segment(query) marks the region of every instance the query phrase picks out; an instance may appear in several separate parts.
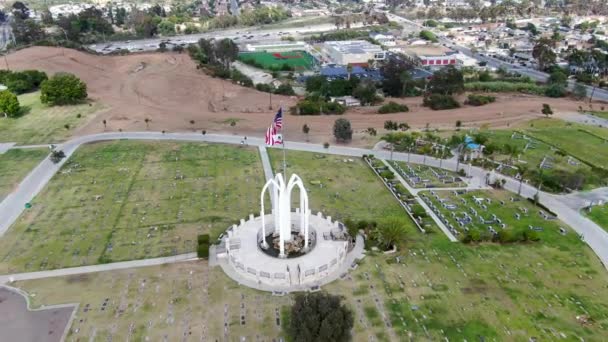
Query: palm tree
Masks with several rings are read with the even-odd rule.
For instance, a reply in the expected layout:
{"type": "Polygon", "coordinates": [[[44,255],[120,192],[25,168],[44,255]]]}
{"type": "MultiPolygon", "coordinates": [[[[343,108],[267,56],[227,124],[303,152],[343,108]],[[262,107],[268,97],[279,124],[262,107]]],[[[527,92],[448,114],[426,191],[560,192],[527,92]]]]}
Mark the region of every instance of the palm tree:
{"type": "Polygon", "coordinates": [[[523,183],[524,175],[526,175],[528,173],[529,169],[527,165],[521,164],[523,165],[518,165],[517,168],[519,175],[519,184],[518,195],[521,195],[522,183],[523,183]]]}
{"type": "Polygon", "coordinates": [[[380,222],[376,232],[378,236],[378,240],[383,244],[386,249],[388,249],[395,245],[400,241],[403,241],[407,235],[407,231],[405,228],[406,225],[402,219],[394,217],[390,217],[380,222]]]}
{"type": "Polygon", "coordinates": [[[149,130],[149,124],[151,121],[152,120],[148,118],[144,118],[146,119],[144,120],[146,125],[146,129],[149,130]]]}
{"type": "MultiPolygon", "coordinates": [[[[195,122],[195,120],[191,120],[189,121],[191,125],[194,126],[195,122]]],[[[195,130],[194,127],[193,128],[193,130],[195,130]]]]}
{"type": "Polygon", "coordinates": [[[102,122],[104,126],[104,131],[107,127],[107,121],[104,119],[102,122]]]}
{"type": "Polygon", "coordinates": [[[351,74],[353,70],[353,66],[349,63],[346,67],[346,68],[348,75],[348,80],[352,79],[351,78],[351,74]]]}
{"type": "Polygon", "coordinates": [[[403,71],[400,75],[400,81],[402,85],[401,94],[401,96],[405,96],[407,90],[406,88],[411,78],[410,74],[406,71],[403,71]]]}
{"type": "Polygon", "coordinates": [[[508,162],[509,160],[509,164],[512,164],[513,158],[517,156],[520,152],[518,147],[514,145],[510,144],[506,144],[504,145],[504,149],[505,153],[509,156],[508,162]]]}

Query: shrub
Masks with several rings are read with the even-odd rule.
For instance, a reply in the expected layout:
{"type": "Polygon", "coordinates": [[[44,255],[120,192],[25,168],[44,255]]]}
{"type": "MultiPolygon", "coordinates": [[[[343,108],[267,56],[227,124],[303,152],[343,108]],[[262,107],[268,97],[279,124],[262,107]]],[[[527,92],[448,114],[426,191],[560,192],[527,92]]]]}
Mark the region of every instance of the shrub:
{"type": "Polygon", "coordinates": [[[52,151],[50,156],[50,160],[55,164],[59,163],[64,157],[65,159],[65,153],[61,150],[56,150],[52,151]]]}
{"type": "Polygon", "coordinates": [[[395,176],[393,172],[389,170],[385,170],[380,173],[380,175],[382,178],[389,179],[389,180],[394,179],[395,176]]]}
{"type": "Polygon", "coordinates": [[[419,35],[420,38],[433,42],[437,42],[438,40],[436,36],[433,32],[426,30],[422,30],[419,35]]]}
{"type": "Polygon", "coordinates": [[[202,244],[209,244],[210,242],[210,235],[208,234],[201,234],[197,236],[197,240],[199,245],[202,244]]]}
{"type": "Polygon", "coordinates": [[[200,258],[205,259],[209,257],[209,245],[207,244],[202,244],[197,247],[197,257],[200,258]]]}
{"type": "Polygon", "coordinates": [[[0,83],[4,84],[10,91],[16,94],[20,94],[33,91],[39,88],[43,81],[47,80],[47,76],[45,72],[34,70],[27,70],[19,72],[5,71],[3,70],[0,74],[0,83]]]}
{"type": "Polygon", "coordinates": [[[539,86],[533,83],[525,82],[515,82],[495,81],[490,82],[471,82],[465,84],[465,90],[470,91],[493,92],[518,92],[527,94],[538,95],[543,96],[545,93],[546,88],[542,86],[539,86]]]}
{"type": "Polygon", "coordinates": [[[486,95],[470,94],[467,99],[466,104],[472,105],[475,106],[481,106],[490,103],[495,102],[495,97],[486,95]]]}
{"type": "Polygon", "coordinates": [[[460,107],[460,105],[453,97],[449,95],[436,94],[432,94],[424,98],[423,103],[424,106],[429,107],[434,110],[440,110],[451,109],[460,107]]]}
{"type": "Polygon", "coordinates": [[[333,129],[334,137],[335,137],[337,141],[348,141],[352,139],[352,135],[353,131],[351,127],[351,122],[346,119],[340,118],[335,121],[333,129]]]}
{"type": "Polygon", "coordinates": [[[379,107],[378,113],[382,114],[393,113],[404,112],[408,112],[409,108],[405,105],[399,104],[392,101],[391,101],[379,107]]]}
{"type": "Polygon", "coordinates": [[[563,97],[567,95],[566,89],[563,85],[559,84],[555,84],[548,86],[545,91],[545,96],[555,98],[563,97]]]}
{"type": "Polygon", "coordinates": [[[57,74],[41,83],[41,102],[52,106],[57,105],[63,105],[80,103],[87,98],[87,85],[75,76],[71,74],[57,74]]]}
{"type": "Polygon", "coordinates": [[[21,109],[17,96],[8,90],[3,90],[5,91],[0,91],[0,111],[4,114],[9,117],[17,117],[20,113],[21,109]]]}

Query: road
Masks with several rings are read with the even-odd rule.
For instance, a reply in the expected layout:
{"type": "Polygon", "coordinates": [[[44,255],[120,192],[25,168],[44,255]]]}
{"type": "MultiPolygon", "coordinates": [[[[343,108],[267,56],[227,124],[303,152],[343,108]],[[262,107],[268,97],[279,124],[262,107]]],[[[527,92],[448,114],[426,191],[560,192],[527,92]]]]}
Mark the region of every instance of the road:
{"type": "MultiPolygon", "coordinates": [[[[528,67],[524,67],[516,64],[512,64],[490,56],[474,53],[467,47],[455,44],[454,42],[441,34],[437,34],[440,43],[469,57],[476,59],[476,60],[486,62],[488,66],[496,69],[501,68],[529,77],[534,80],[542,82],[547,81],[549,74],[528,67]]],[[[593,99],[608,102],[608,91],[603,89],[594,89],[593,87],[585,85],[589,98],[593,93],[593,99]]],[[[396,21],[402,25],[406,25],[410,27],[416,27],[419,29],[428,29],[412,21],[394,14],[387,14],[390,20],[396,21]]],[[[568,87],[571,91],[577,82],[570,80],[568,82],[568,87]]]]}
{"type": "MultiPolygon", "coordinates": [[[[161,42],[167,43],[169,49],[176,45],[181,45],[185,46],[189,44],[195,43],[202,38],[211,39],[209,38],[222,39],[227,38],[231,39],[238,44],[268,43],[281,41],[282,37],[290,36],[299,39],[306,35],[310,34],[335,30],[337,26],[329,24],[314,24],[307,26],[299,27],[273,28],[269,29],[257,27],[244,27],[193,34],[170,37],[142,39],[137,40],[115,41],[104,43],[89,44],[89,48],[99,53],[109,53],[115,50],[126,49],[133,52],[144,51],[155,51],[161,42]]],[[[356,28],[365,26],[361,23],[356,23],[350,26],[356,28]]]]}
{"type": "MultiPolygon", "coordinates": [[[[53,176],[80,145],[93,142],[124,139],[135,140],[199,141],[204,142],[236,144],[240,144],[242,137],[235,135],[229,135],[185,133],[137,132],[112,132],[76,137],[58,146],[67,155],[60,163],[54,164],[47,158],[27,175],[15,191],[7,196],[0,204],[0,237],[4,234],[24,210],[24,204],[32,200],[43,188],[53,176]]],[[[604,264],[608,266],[608,233],[596,224],[580,214],[577,210],[570,207],[567,200],[563,196],[546,193],[524,183],[521,187],[521,195],[525,197],[532,197],[538,193],[540,203],[559,215],[560,219],[575,230],[588,244],[604,264]]],[[[391,152],[341,146],[331,146],[325,149],[322,145],[300,142],[285,142],[285,149],[293,150],[360,157],[365,154],[372,154],[381,159],[390,159],[391,152]]],[[[393,160],[406,161],[416,164],[423,164],[450,170],[456,170],[458,163],[454,160],[443,160],[412,154],[393,152],[392,156],[393,160]]],[[[478,167],[465,166],[461,163],[460,168],[467,170],[468,176],[482,180],[486,179],[491,182],[497,179],[502,179],[506,181],[504,189],[517,194],[520,183],[515,179],[496,174],[478,167]]],[[[264,138],[248,137],[247,141],[250,146],[265,146],[264,138]]]]}

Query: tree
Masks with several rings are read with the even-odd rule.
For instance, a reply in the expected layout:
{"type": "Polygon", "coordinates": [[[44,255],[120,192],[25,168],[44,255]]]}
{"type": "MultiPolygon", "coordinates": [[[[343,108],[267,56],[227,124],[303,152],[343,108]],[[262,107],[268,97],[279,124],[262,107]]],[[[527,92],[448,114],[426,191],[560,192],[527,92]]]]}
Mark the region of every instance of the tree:
{"type": "Polygon", "coordinates": [[[351,127],[351,123],[347,119],[341,118],[335,121],[333,129],[334,135],[334,136],[338,142],[339,141],[345,142],[351,140],[353,131],[351,127]]]}
{"type": "Polygon", "coordinates": [[[441,69],[434,73],[433,77],[429,83],[429,92],[437,94],[451,95],[456,93],[460,93],[464,91],[464,79],[462,71],[450,65],[441,69]]]}
{"type": "Polygon", "coordinates": [[[302,131],[305,135],[306,133],[306,139],[308,142],[308,136],[310,129],[310,127],[306,124],[305,123],[302,127],[302,131]]]}
{"type": "Polygon", "coordinates": [[[353,90],[352,95],[358,99],[362,105],[372,105],[380,100],[376,93],[377,91],[375,83],[371,80],[365,80],[360,82],[358,86],[353,90]]]}
{"type": "Polygon", "coordinates": [[[455,125],[458,131],[459,129],[460,131],[460,129],[462,126],[462,122],[461,120],[457,120],[455,124],[455,125]]]}
{"type": "Polygon", "coordinates": [[[41,102],[52,106],[57,105],[77,104],[83,101],[87,98],[87,85],[74,75],[66,73],[59,73],[41,83],[41,102]]]}
{"type": "Polygon", "coordinates": [[[107,127],[107,122],[105,118],[102,122],[104,126],[104,131],[107,127]]]}
{"type": "Polygon", "coordinates": [[[553,112],[549,104],[543,104],[542,107],[542,111],[541,109],[542,114],[546,115],[547,118],[548,116],[553,114],[553,112]]]}
{"type": "Polygon", "coordinates": [[[521,164],[522,165],[518,165],[517,168],[519,176],[519,182],[518,195],[521,195],[522,184],[524,179],[524,177],[529,171],[529,169],[527,165],[521,164]]]}
{"type": "Polygon", "coordinates": [[[573,90],[572,94],[575,99],[579,100],[583,100],[585,99],[587,95],[587,91],[586,87],[582,84],[578,83],[576,83],[573,89],[573,90]]]}
{"type": "Polygon", "coordinates": [[[398,57],[391,57],[381,66],[380,71],[383,77],[382,86],[383,91],[390,96],[397,97],[407,96],[409,92],[414,92],[413,95],[418,95],[415,91],[414,83],[411,79],[410,72],[414,67],[414,64],[404,57],[396,58],[398,57]]]}
{"type": "Polygon", "coordinates": [[[14,36],[16,42],[21,45],[28,44],[41,40],[45,38],[45,34],[40,24],[38,24],[35,20],[31,19],[23,19],[19,17],[14,17],[11,23],[12,32],[14,36]]]}
{"type": "Polygon", "coordinates": [[[540,69],[544,70],[551,65],[555,64],[556,58],[556,54],[553,50],[552,46],[553,42],[547,38],[540,38],[537,42],[532,51],[532,55],[537,61],[540,69]]]}
{"type": "Polygon", "coordinates": [[[151,121],[151,119],[147,118],[145,118],[144,121],[146,125],[146,129],[149,130],[149,124],[151,121]]]}
{"type": "Polygon", "coordinates": [[[350,341],[352,339],[351,330],[354,325],[353,313],[346,305],[341,302],[342,298],[338,296],[329,294],[322,292],[314,293],[301,293],[295,296],[295,301],[290,312],[291,316],[287,332],[292,342],[323,342],[327,341],[340,342],[350,341]]]}
{"type": "Polygon", "coordinates": [[[20,1],[16,1],[12,6],[13,10],[13,16],[20,19],[24,20],[29,18],[30,14],[30,10],[29,9],[24,3],[20,1]]]}
{"type": "Polygon", "coordinates": [[[17,96],[11,92],[7,90],[2,90],[4,91],[0,91],[0,110],[4,115],[6,117],[17,117],[20,113],[20,105],[17,96]]]}
{"type": "Polygon", "coordinates": [[[555,68],[555,69],[550,75],[548,81],[549,84],[553,84],[566,85],[567,83],[568,77],[565,72],[561,69],[559,68],[555,68]]]}
{"type": "Polygon", "coordinates": [[[65,159],[65,153],[61,150],[54,150],[51,152],[50,159],[54,164],[55,164],[59,163],[64,157],[65,159]]]}

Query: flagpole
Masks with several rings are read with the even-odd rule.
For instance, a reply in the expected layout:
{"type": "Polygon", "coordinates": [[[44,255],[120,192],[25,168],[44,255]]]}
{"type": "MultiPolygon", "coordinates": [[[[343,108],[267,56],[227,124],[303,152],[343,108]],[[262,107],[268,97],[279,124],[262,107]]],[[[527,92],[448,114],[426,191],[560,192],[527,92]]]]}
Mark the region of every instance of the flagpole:
{"type": "MultiPolygon", "coordinates": [[[[286,156],[285,141],[284,130],[282,127],[282,136],[283,156],[283,174],[285,178],[287,178],[286,169],[286,156]]],[[[282,119],[283,123],[282,125],[284,128],[285,124],[285,121],[286,115],[283,114],[285,113],[282,113],[282,119]]],[[[281,102],[279,109],[280,107],[281,112],[283,112],[282,110],[282,104],[281,102]]]]}

